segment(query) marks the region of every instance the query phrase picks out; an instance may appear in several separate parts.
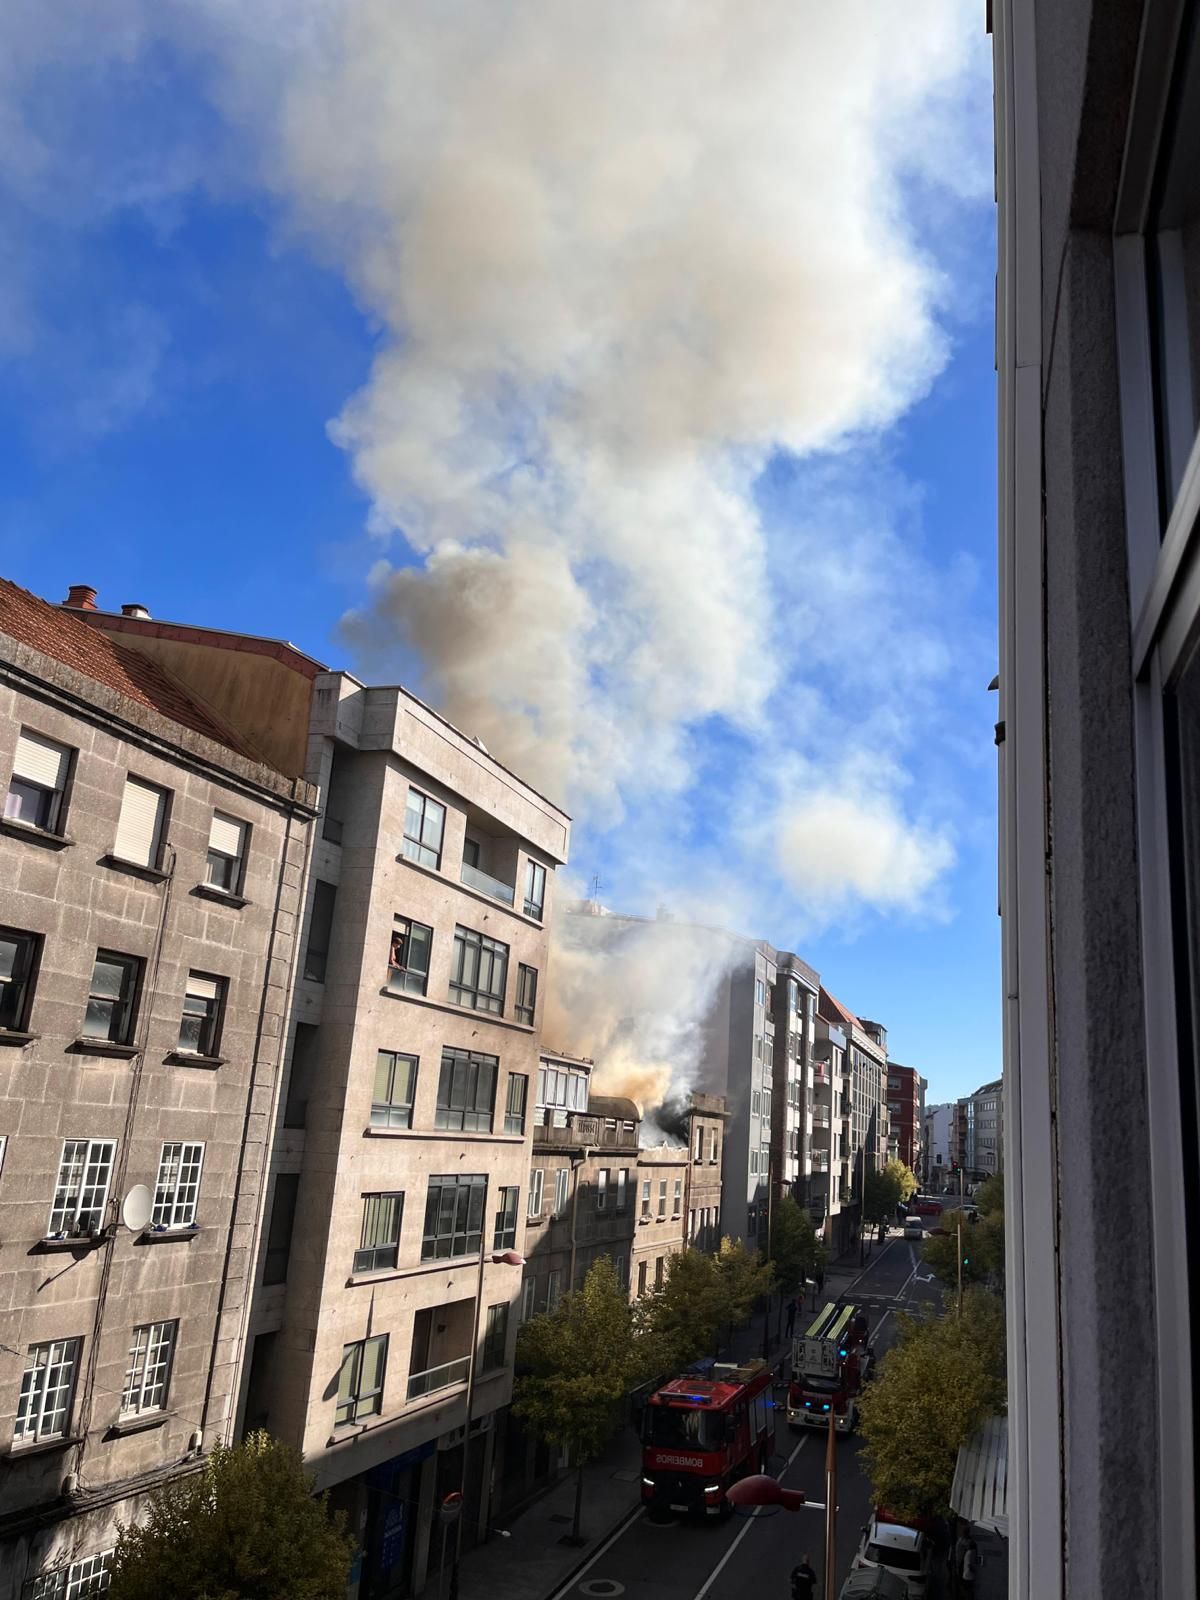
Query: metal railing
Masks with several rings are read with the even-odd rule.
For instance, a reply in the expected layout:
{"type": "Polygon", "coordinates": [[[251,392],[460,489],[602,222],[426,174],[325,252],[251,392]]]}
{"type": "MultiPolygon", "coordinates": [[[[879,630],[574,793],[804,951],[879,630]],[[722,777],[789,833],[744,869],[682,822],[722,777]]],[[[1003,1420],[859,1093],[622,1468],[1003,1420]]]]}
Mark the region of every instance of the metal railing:
{"type": "Polygon", "coordinates": [[[408,1399],[411,1400],[440,1390],[467,1380],[471,1357],[466,1356],[426,1371],[408,1375],[408,1399]]]}
{"type": "Polygon", "coordinates": [[[462,883],[510,907],[514,905],[515,891],[514,886],[497,879],[479,869],[463,862],[460,877],[462,883]]]}

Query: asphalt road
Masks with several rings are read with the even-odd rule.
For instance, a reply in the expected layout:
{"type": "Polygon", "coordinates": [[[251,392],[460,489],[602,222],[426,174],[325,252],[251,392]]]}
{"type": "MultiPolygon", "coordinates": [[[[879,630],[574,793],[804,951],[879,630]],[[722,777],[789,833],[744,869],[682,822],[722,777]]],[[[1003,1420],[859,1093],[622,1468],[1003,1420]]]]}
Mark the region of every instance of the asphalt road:
{"type": "MultiPolygon", "coordinates": [[[[819,1575],[823,1575],[824,1512],[813,1509],[793,1513],[764,1510],[704,1524],[683,1521],[655,1522],[641,1512],[555,1596],[555,1600],[744,1600],[790,1600],[790,1573],[805,1552],[819,1575]]],[[[883,1246],[876,1245],[866,1269],[844,1295],[866,1308],[878,1360],[895,1340],[895,1312],[939,1303],[939,1286],[920,1260],[920,1245],[894,1236],[883,1246]]],[[[838,1471],[837,1586],[845,1580],[870,1510],[870,1488],[859,1461],[860,1441],[853,1435],[836,1439],[838,1471]]],[[[824,1502],[826,1435],[814,1428],[796,1436],[787,1427],[780,1391],[772,1472],[791,1488],[803,1489],[810,1501],[824,1502]]]]}

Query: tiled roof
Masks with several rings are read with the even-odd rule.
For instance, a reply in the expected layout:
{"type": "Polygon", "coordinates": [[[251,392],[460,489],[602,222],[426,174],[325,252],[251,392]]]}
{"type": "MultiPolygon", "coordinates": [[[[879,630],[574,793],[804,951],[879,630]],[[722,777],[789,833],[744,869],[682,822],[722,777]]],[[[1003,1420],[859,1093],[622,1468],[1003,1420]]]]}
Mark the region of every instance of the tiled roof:
{"type": "Polygon", "coordinates": [[[822,984],[820,990],[818,1010],[825,1019],[845,1028],[860,1026],[859,1019],[831,995],[822,984]]]}
{"type": "Polygon", "coordinates": [[[47,602],[7,580],[0,578],[0,632],[58,661],[98,683],[257,763],[262,758],[236,737],[216,716],[198,703],[165,668],[110,635],[93,629],[67,610],[47,602]]]}

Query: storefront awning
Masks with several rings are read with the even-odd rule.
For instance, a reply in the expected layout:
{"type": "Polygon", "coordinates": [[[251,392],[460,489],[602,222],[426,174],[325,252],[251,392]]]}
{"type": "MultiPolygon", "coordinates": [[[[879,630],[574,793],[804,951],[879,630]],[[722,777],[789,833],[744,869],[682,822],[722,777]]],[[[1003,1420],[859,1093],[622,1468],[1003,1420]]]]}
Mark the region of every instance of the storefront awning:
{"type": "Polygon", "coordinates": [[[992,1417],[960,1447],[950,1498],[951,1507],[962,1518],[972,1524],[990,1530],[1008,1539],[1007,1492],[1007,1418],[992,1417]]]}

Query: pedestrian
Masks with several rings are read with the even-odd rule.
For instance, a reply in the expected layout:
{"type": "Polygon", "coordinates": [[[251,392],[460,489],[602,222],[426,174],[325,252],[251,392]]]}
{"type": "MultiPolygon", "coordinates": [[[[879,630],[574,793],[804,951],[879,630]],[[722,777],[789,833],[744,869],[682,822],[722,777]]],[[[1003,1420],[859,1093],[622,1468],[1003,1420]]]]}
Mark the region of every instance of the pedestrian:
{"type": "Polygon", "coordinates": [[[800,1564],[792,1571],[791,1580],[792,1600],[814,1600],[816,1590],[817,1574],[809,1562],[808,1555],[804,1554],[800,1564]]]}
{"type": "Polygon", "coordinates": [[[823,1264],[817,1263],[815,1280],[816,1284],[816,1293],[819,1298],[823,1293],[825,1277],[823,1264]]]}
{"type": "Polygon", "coordinates": [[[796,1319],[797,1301],[794,1297],[789,1300],[788,1304],[786,1324],[786,1337],[789,1339],[793,1338],[796,1319]]]}
{"type": "Polygon", "coordinates": [[[970,1535],[968,1524],[959,1523],[958,1535],[954,1542],[950,1559],[952,1588],[955,1595],[962,1595],[962,1572],[970,1535]]]}
{"type": "Polygon", "coordinates": [[[978,1549],[975,1539],[968,1534],[959,1574],[960,1580],[960,1593],[964,1600],[974,1600],[976,1589],[976,1582],[980,1561],[978,1549]]]}

